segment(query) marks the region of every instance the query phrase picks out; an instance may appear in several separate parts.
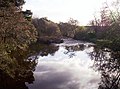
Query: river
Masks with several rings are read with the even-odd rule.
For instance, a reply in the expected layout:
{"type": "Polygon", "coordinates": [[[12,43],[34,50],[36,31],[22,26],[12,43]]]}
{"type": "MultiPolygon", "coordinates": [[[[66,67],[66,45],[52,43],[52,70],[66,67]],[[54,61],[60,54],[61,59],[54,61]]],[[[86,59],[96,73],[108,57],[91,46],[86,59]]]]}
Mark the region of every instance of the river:
{"type": "Polygon", "coordinates": [[[96,71],[94,70],[93,66],[94,62],[91,58],[89,54],[90,53],[93,51],[93,46],[94,44],[86,42],[79,41],[71,39],[64,39],[64,43],[58,44],[53,44],[54,46],[47,48],[44,51],[44,55],[43,52],[40,52],[38,56],[38,62],[34,72],[35,81],[31,84],[26,83],[29,89],[98,89],[98,84],[100,81],[100,74],[96,71]],[[49,50],[56,49],[53,47],[57,47],[57,50],[53,51],[55,52],[48,51],[50,52],[46,52],[49,50]]]}
{"type": "MultiPolygon", "coordinates": [[[[4,65],[3,69],[7,68],[8,72],[2,70],[2,72],[0,69],[0,89],[120,89],[120,51],[116,50],[117,46],[113,46],[115,47],[111,49],[100,45],[100,44],[96,45],[91,43],[69,39],[64,39],[64,43],[58,44],[50,44],[52,45],[45,44],[35,43],[31,45],[30,46],[24,53],[24,55],[16,55],[17,59],[15,63],[16,63],[17,67],[11,67],[9,64],[10,68],[5,67],[4,65]]],[[[1,60],[3,65],[7,63],[3,61],[5,60],[1,60]]],[[[7,62],[10,64],[9,61],[7,62]]]]}

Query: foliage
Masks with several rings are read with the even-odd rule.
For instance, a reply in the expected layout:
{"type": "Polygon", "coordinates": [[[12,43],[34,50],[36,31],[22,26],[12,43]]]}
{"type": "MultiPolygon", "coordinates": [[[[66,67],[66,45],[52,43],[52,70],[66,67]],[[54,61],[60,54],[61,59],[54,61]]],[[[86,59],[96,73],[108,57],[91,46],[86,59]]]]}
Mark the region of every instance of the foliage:
{"type": "MultiPolygon", "coordinates": [[[[28,77],[33,76],[33,74],[32,72],[36,64],[36,61],[34,60],[29,60],[27,59],[30,54],[28,54],[27,50],[29,47],[29,45],[35,42],[36,42],[37,33],[36,30],[33,25],[29,21],[25,19],[22,12],[16,12],[19,10],[15,7],[17,6],[13,3],[16,1],[12,0],[1,0],[0,11],[0,76],[0,83],[4,83],[1,85],[0,84],[0,89],[8,89],[8,88],[12,89],[12,88],[8,87],[11,85],[8,82],[7,85],[5,85],[4,84],[6,84],[3,80],[6,80],[7,83],[7,81],[9,78],[11,82],[14,78],[15,82],[17,81],[17,82],[22,80],[22,84],[24,82],[28,82],[28,77]],[[4,78],[3,76],[7,76],[8,78],[4,78]]],[[[35,79],[32,77],[31,81],[33,81],[35,79]]],[[[20,2],[23,0],[19,0],[20,2]]]]}
{"type": "Polygon", "coordinates": [[[63,36],[73,38],[78,40],[89,41],[95,42],[96,40],[96,29],[95,31],[96,27],[90,26],[78,26],[78,21],[73,19],[70,19],[69,21],[65,23],[61,22],[59,24],[60,29],[63,36]]]}
{"type": "Polygon", "coordinates": [[[68,22],[68,24],[74,25],[77,26],[79,22],[78,21],[73,19],[74,18],[70,18],[68,22]]]}
{"type": "Polygon", "coordinates": [[[30,11],[32,10],[25,10],[27,11],[22,11],[22,13],[23,13],[25,18],[29,21],[33,20],[32,19],[32,14],[34,14],[30,11]]]}
{"type": "Polygon", "coordinates": [[[86,41],[89,41],[94,42],[96,39],[95,40],[96,36],[95,31],[93,30],[94,29],[89,26],[86,26],[82,27],[84,26],[79,26],[76,30],[75,34],[74,39],[86,41]]]}
{"type": "Polygon", "coordinates": [[[94,29],[95,31],[96,37],[96,41],[98,45],[100,45],[111,48],[114,50],[120,50],[120,28],[119,30],[120,26],[120,14],[119,9],[120,11],[119,6],[120,2],[117,0],[113,2],[112,6],[109,6],[107,2],[105,2],[103,8],[101,10],[100,14],[100,18],[95,18],[92,22],[91,20],[91,24],[92,26],[96,26],[96,29],[94,29]],[[112,8],[114,9],[111,9],[112,8]]]}
{"type": "Polygon", "coordinates": [[[12,4],[18,7],[22,6],[25,2],[24,0],[0,0],[0,7],[8,7],[12,5],[10,4],[12,4]]]}
{"type": "Polygon", "coordinates": [[[99,88],[97,89],[119,89],[120,87],[120,51],[114,51],[106,48],[102,48],[97,46],[94,48],[94,51],[90,53],[90,55],[92,59],[93,61],[94,59],[94,64],[93,68],[101,73],[101,80],[99,84],[99,88]]]}
{"type": "Polygon", "coordinates": [[[72,20],[69,20],[71,21],[67,21],[69,22],[67,23],[60,22],[59,25],[60,30],[63,36],[69,37],[73,38],[74,37],[76,28],[77,28],[76,21],[72,20]]]}
{"type": "Polygon", "coordinates": [[[46,18],[42,18],[38,19],[39,18],[34,18],[32,21],[32,22],[37,30],[38,34],[38,41],[42,42],[49,43],[60,41],[60,40],[62,36],[59,28],[57,24],[51,21],[46,18]]]}
{"type": "Polygon", "coordinates": [[[33,21],[34,26],[36,27],[39,34],[40,35],[50,36],[54,35],[59,36],[60,34],[60,30],[58,26],[56,26],[58,25],[53,22],[49,20],[46,19],[48,18],[43,18],[37,19],[39,18],[34,18],[33,21]]]}

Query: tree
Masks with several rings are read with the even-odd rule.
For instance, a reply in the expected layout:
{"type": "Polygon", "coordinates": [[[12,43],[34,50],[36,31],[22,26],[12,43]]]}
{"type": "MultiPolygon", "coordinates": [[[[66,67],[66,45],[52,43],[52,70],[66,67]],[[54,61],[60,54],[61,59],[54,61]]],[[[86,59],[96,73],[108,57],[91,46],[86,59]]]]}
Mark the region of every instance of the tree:
{"type": "Polygon", "coordinates": [[[77,26],[79,22],[77,21],[79,20],[75,20],[72,18],[70,18],[68,22],[69,24],[77,26]]]}
{"type": "MultiPolygon", "coordinates": [[[[34,79],[33,74],[32,72],[36,64],[36,61],[34,60],[30,61],[29,62],[28,57],[30,54],[26,54],[28,53],[27,50],[29,47],[29,45],[35,42],[36,42],[37,32],[33,25],[32,26],[31,22],[25,19],[22,12],[16,12],[17,10],[14,0],[1,0],[0,10],[0,76],[0,85],[1,83],[0,88],[3,89],[16,89],[9,86],[11,86],[10,84],[14,82],[14,83],[18,82],[24,84],[22,85],[26,85],[24,83],[29,81],[28,78],[28,77],[32,76],[32,79],[30,78],[32,82],[34,79]],[[6,83],[8,80],[12,82],[10,83],[6,83]],[[7,78],[3,77],[6,76],[7,78]],[[23,82],[20,82],[21,81],[23,82]]],[[[19,0],[19,2],[23,1],[24,0],[19,0]]],[[[17,87],[17,85],[14,85],[14,87],[17,87]]],[[[22,5],[21,3],[20,6],[22,5]]]]}
{"type": "Polygon", "coordinates": [[[69,37],[73,38],[75,34],[75,32],[78,26],[78,21],[71,18],[70,19],[69,21],[65,23],[61,22],[59,23],[59,27],[63,36],[69,37]]]}
{"type": "Polygon", "coordinates": [[[32,21],[32,22],[36,28],[38,32],[38,36],[39,34],[38,39],[39,42],[48,43],[58,43],[62,42],[61,38],[62,38],[61,32],[58,25],[55,23],[51,21],[46,18],[39,18],[41,19],[37,18],[34,18],[32,21]]]}

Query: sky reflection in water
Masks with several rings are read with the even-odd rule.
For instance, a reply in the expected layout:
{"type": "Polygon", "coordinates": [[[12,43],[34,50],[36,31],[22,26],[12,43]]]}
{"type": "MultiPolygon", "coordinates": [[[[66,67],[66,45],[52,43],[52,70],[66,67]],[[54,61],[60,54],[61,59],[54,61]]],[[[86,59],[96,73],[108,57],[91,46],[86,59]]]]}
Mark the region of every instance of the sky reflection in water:
{"type": "Polygon", "coordinates": [[[53,55],[44,56],[42,57],[40,56],[38,60],[38,64],[34,73],[35,80],[34,83],[29,85],[29,89],[96,89],[98,88],[98,84],[100,79],[100,75],[91,68],[90,67],[93,63],[87,53],[91,52],[92,51],[92,47],[90,48],[86,48],[85,50],[81,51],[74,51],[68,52],[68,51],[64,46],[60,46],[58,51],[53,55]]]}

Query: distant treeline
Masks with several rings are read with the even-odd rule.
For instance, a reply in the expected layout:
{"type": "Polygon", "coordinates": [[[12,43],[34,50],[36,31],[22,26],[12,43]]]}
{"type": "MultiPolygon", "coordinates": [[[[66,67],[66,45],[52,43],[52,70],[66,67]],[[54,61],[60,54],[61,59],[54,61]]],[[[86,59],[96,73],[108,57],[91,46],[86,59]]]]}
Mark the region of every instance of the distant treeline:
{"type": "MultiPolygon", "coordinates": [[[[110,48],[114,46],[115,45],[120,45],[120,38],[119,23],[115,23],[117,22],[111,24],[102,26],[103,25],[93,24],[90,26],[80,26],[78,25],[76,20],[72,19],[71,18],[68,22],[62,23],[64,22],[56,23],[55,23],[51,21],[46,18],[35,18],[31,20],[33,21],[32,22],[37,30],[39,35],[38,36],[38,40],[46,42],[46,41],[49,42],[47,41],[55,42],[65,37],[69,37],[74,39],[86,41],[97,43],[99,43],[101,46],[110,47],[110,48]]],[[[59,42],[61,42],[60,40],[59,42]]]]}
{"type": "Polygon", "coordinates": [[[33,18],[33,20],[32,21],[37,30],[39,35],[39,39],[44,38],[45,38],[52,41],[58,39],[61,39],[63,37],[69,37],[74,39],[86,41],[93,42],[103,47],[114,48],[114,50],[120,50],[120,10],[119,5],[120,3],[116,1],[112,2],[114,3],[113,6],[109,6],[106,1],[105,4],[101,10],[100,13],[100,18],[96,18],[94,15],[95,18],[89,22],[89,26],[80,26],[78,25],[78,21],[71,18],[70,19],[68,22],[65,22],[55,23],[51,21],[46,18],[33,18]],[[115,9],[112,10],[110,9],[111,7],[115,9]],[[116,46],[116,48],[113,47],[116,46]],[[52,37],[52,40],[51,39],[52,37]]]}

